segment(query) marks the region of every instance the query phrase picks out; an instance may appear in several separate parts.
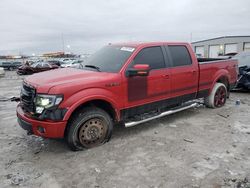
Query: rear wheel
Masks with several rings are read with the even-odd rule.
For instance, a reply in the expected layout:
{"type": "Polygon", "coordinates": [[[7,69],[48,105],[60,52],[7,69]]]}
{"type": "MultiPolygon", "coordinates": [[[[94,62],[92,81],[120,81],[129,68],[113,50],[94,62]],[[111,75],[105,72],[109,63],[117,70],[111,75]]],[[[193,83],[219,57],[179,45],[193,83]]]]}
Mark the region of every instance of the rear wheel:
{"type": "Polygon", "coordinates": [[[84,109],[73,117],[69,123],[68,128],[66,134],[66,139],[68,144],[71,149],[75,151],[98,146],[103,144],[109,140],[111,136],[113,127],[113,123],[108,113],[103,110],[99,108],[91,107],[89,107],[84,109]]]}
{"type": "Polygon", "coordinates": [[[214,86],[213,90],[212,91],[209,96],[205,98],[205,104],[207,107],[214,108],[218,108],[224,106],[225,103],[227,98],[227,90],[226,86],[222,83],[216,83],[214,86]]]}

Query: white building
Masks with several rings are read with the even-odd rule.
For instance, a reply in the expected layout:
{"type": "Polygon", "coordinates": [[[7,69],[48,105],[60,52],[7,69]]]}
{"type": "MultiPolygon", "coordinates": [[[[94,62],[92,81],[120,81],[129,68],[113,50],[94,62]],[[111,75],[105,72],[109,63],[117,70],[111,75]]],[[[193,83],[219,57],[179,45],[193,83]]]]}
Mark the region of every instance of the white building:
{"type": "Polygon", "coordinates": [[[225,37],[221,37],[210,39],[194,42],[192,44],[194,50],[196,54],[198,54],[203,57],[216,58],[220,56],[221,55],[229,54],[230,53],[238,53],[242,51],[250,51],[250,36],[223,36],[225,37]]]}

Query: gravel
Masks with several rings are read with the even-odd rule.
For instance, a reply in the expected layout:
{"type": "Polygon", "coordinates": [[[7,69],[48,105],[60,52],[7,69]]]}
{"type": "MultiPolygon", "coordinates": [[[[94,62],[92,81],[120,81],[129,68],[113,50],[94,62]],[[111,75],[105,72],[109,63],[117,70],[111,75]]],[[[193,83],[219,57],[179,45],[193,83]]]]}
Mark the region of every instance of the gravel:
{"type": "MultiPolygon", "coordinates": [[[[17,125],[15,110],[17,103],[13,102],[0,102],[0,169],[0,177],[1,187],[44,187],[48,188],[87,187],[134,187],[234,187],[249,187],[250,167],[250,96],[248,92],[232,92],[225,107],[217,109],[208,109],[203,106],[185,111],[129,128],[118,125],[114,128],[112,140],[103,146],[79,152],[70,151],[63,140],[45,139],[34,136],[29,136],[17,125]],[[240,105],[235,105],[237,100],[241,100],[240,105]]],[[[0,97],[7,97],[18,96],[23,76],[17,76],[14,72],[6,71],[5,77],[0,77],[0,97]]]]}

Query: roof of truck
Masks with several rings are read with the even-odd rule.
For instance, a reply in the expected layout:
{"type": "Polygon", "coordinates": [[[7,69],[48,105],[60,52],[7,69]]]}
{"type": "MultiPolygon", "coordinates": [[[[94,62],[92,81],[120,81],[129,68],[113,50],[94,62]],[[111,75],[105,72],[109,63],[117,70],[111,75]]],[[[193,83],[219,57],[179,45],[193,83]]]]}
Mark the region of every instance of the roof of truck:
{"type": "Polygon", "coordinates": [[[137,47],[142,46],[150,46],[165,45],[187,45],[190,43],[184,42],[125,42],[123,43],[117,43],[111,44],[111,43],[108,45],[121,46],[137,47]]]}

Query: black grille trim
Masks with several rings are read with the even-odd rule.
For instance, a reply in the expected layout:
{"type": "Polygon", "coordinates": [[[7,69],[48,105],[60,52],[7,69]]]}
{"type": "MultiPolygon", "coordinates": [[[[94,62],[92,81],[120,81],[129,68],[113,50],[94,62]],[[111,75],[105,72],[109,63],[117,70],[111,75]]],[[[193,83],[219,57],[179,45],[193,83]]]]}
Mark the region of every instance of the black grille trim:
{"type": "Polygon", "coordinates": [[[22,85],[20,97],[21,101],[21,105],[25,111],[29,112],[33,112],[35,111],[35,107],[34,100],[36,93],[36,91],[34,87],[24,82],[23,81],[23,85],[22,85]]]}

